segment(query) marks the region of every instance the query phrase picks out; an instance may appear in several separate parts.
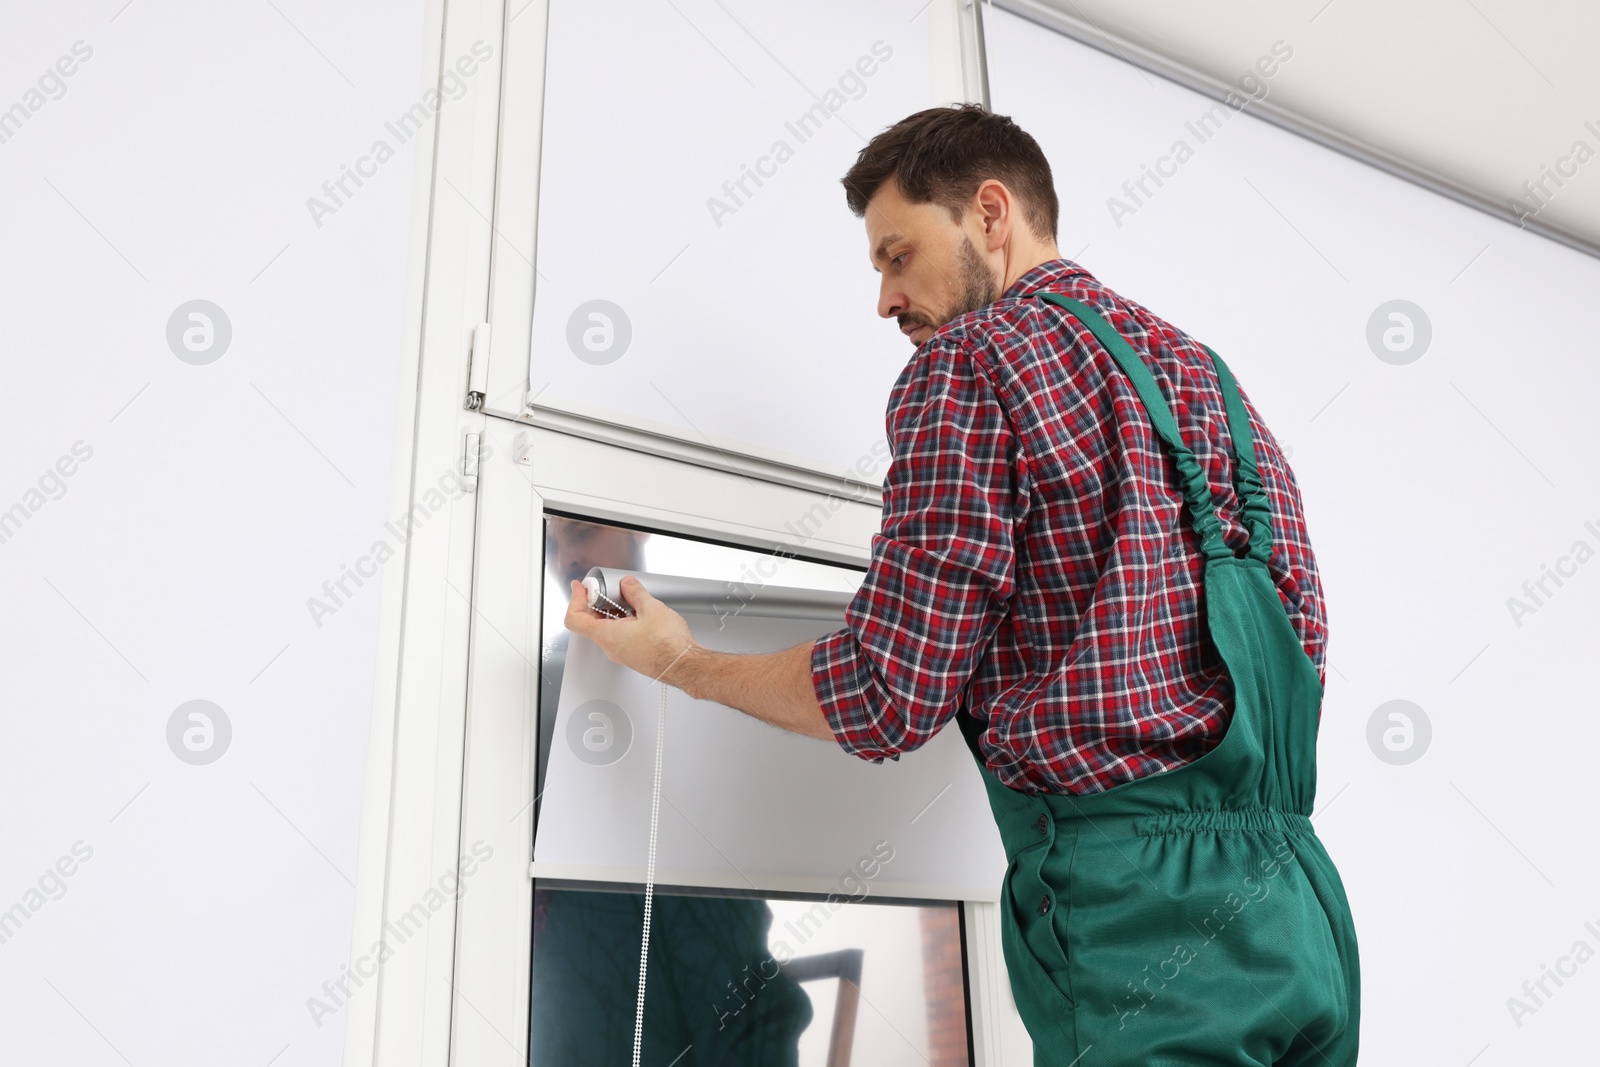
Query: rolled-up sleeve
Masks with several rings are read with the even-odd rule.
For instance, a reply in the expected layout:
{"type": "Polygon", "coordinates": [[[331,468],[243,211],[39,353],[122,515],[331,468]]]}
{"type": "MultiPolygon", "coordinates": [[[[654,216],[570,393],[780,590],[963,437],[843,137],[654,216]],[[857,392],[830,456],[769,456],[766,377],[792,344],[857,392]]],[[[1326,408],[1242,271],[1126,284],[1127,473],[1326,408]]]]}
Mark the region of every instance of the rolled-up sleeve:
{"type": "Polygon", "coordinates": [[[837,741],[845,751],[876,763],[920,747],[954,716],[993,633],[1008,611],[1014,588],[1014,535],[1027,510],[1028,462],[1009,417],[969,336],[932,339],[904,371],[891,396],[887,426],[893,458],[885,481],[882,528],[873,538],[870,569],[846,610],[846,628],[817,639],[811,657],[813,688],[837,741]]]}

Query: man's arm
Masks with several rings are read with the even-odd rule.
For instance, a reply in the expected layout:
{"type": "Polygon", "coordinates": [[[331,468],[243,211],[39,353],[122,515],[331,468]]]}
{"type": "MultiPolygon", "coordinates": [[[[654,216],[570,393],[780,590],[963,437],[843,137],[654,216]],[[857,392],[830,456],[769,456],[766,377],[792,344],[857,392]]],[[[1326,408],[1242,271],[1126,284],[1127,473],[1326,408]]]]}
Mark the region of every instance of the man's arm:
{"type": "Polygon", "coordinates": [[[830,741],[835,738],[815,694],[810,660],[815,641],[808,641],[777,652],[764,654],[734,654],[693,646],[668,675],[669,681],[676,672],[679,680],[674,683],[695,699],[709,700],[732,707],[771,724],[802,735],[830,741]]]}
{"type": "Polygon", "coordinates": [[[621,594],[636,614],[633,618],[609,619],[592,615],[587,609],[587,591],[575,580],[565,621],[568,629],[597,642],[611,660],[680,689],[695,699],[720,703],[792,732],[824,740],[835,739],[813,688],[811,664],[812,640],[774,653],[740,654],[711,650],[694,642],[681,615],[648,593],[643,584],[631,575],[622,579],[621,594]]]}
{"type": "Polygon", "coordinates": [[[745,655],[716,652],[695,644],[682,617],[646,592],[632,576],[624,577],[621,590],[637,617],[609,620],[588,614],[586,592],[575,581],[566,626],[596,641],[613,661],[791,731],[837,742],[844,751],[875,762],[918,748],[953,717],[979,659],[1005,614],[1015,587],[1013,529],[1027,512],[1029,492],[1019,473],[1028,466],[1003,404],[975,354],[960,340],[931,341],[898,385],[891,406],[895,458],[886,480],[883,526],[873,539],[873,559],[841,630],[777,653],[745,655]]]}
{"type": "Polygon", "coordinates": [[[983,359],[984,342],[962,331],[927,340],[899,379],[890,402],[888,426],[893,458],[885,483],[881,530],[873,536],[870,568],[846,611],[846,628],[816,639],[812,659],[813,683],[828,723],[845,752],[878,763],[921,747],[957,715],[990,642],[1012,608],[1017,553],[1014,538],[1030,507],[1032,479],[1022,443],[983,359]]]}

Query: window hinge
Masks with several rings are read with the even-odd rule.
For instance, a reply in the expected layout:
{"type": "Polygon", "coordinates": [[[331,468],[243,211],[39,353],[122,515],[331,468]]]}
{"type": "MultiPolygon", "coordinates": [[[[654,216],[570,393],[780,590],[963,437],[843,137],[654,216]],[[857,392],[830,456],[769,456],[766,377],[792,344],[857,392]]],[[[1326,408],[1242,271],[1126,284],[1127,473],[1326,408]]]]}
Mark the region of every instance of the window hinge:
{"type": "Polygon", "coordinates": [[[485,399],[488,377],[490,326],[489,322],[480,322],[474,328],[469,352],[468,385],[464,407],[468,410],[481,410],[485,399]]]}
{"type": "Polygon", "coordinates": [[[465,492],[476,492],[478,478],[481,434],[476,432],[470,432],[464,435],[464,449],[462,461],[462,485],[465,492]]]}

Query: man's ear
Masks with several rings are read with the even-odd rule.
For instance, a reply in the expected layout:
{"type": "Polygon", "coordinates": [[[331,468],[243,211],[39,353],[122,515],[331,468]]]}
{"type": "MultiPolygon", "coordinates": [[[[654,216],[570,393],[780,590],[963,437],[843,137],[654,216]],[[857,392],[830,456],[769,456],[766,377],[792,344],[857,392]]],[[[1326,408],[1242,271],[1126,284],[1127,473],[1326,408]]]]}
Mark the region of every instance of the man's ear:
{"type": "Polygon", "coordinates": [[[998,179],[985,179],[976,190],[974,198],[974,209],[977,218],[982,224],[985,250],[991,252],[999,250],[1010,237],[1014,216],[1014,202],[1009,190],[998,179]]]}

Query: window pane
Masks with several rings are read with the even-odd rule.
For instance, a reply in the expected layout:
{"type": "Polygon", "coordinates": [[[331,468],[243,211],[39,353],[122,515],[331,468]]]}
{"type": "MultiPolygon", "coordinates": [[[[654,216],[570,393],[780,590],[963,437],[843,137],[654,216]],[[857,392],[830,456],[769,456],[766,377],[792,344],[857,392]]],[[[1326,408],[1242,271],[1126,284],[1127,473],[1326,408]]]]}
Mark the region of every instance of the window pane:
{"type": "Polygon", "coordinates": [[[884,410],[892,384],[913,351],[894,323],[876,314],[878,278],[869,265],[864,223],[849,212],[840,180],[870,136],[906,115],[935,104],[932,19],[925,0],[815,0],[801,5],[744,0],[692,0],[642,5],[610,0],[558,0],[550,5],[529,388],[539,403],[563,409],[591,405],[626,423],[652,419],[692,438],[751,443],[834,469],[871,459],[881,477],[884,410]]]}
{"type": "MultiPolygon", "coordinates": [[[[957,906],[870,903],[864,881],[857,892],[828,899],[771,899],[712,891],[686,892],[655,888],[640,1062],[677,1067],[827,1067],[835,1039],[854,1064],[926,1063],[939,1067],[967,1065],[967,1014],[957,906]]],[[[540,886],[535,891],[530,1051],[533,1067],[618,1067],[631,1061],[644,900],[641,892],[606,887],[540,886]]]]}

